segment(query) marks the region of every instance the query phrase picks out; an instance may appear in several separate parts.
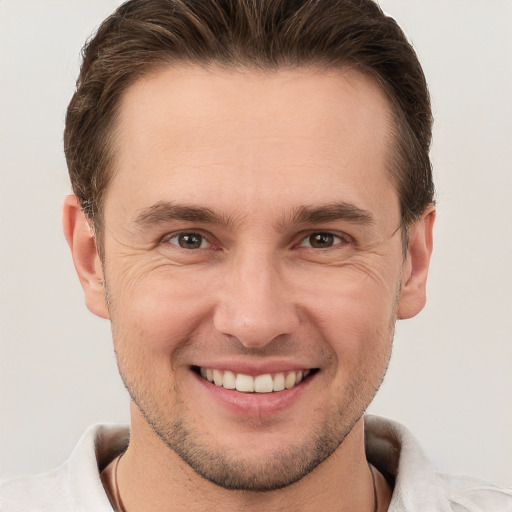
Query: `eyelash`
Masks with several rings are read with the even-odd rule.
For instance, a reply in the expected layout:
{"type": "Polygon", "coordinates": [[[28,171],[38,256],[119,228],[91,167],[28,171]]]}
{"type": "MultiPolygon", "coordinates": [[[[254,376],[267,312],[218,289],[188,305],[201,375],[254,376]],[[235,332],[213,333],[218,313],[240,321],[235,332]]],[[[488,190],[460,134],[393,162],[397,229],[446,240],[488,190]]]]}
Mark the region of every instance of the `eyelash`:
{"type": "Polygon", "coordinates": [[[307,234],[297,246],[298,247],[304,247],[321,250],[325,251],[331,249],[335,249],[339,245],[346,245],[352,242],[352,238],[345,234],[339,234],[328,231],[317,231],[307,234]],[[333,242],[329,247],[313,247],[311,244],[312,238],[316,236],[317,237],[331,237],[333,242]],[[309,241],[309,245],[304,245],[304,244],[309,241]],[[336,238],[339,241],[335,242],[336,238]]]}
{"type": "Polygon", "coordinates": [[[216,246],[210,242],[207,237],[200,233],[192,231],[183,231],[181,232],[175,233],[167,236],[163,238],[163,243],[169,243],[175,245],[184,250],[203,250],[207,248],[205,247],[190,248],[182,247],[179,243],[179,237],[197,237],[201,239],[201,246],[205,242],[209,244],[211,248],[216,248],[216,246]],[[174,239],[176,242],[175,244],[173,241],[174,239]]]}
{"type": "MultiPolygon", "coordinates": [[[[313,232],[310,232],[304,236],[299,243],[294,244],[293,248],[299,248],[303,247],[315,250],[325,251],[334,249],[339,245],[347,245],[353,242],[353,238],[344,233],[334,233],[330,231],[317,231],[313,232]],[[311,245],[312,239],[314,236],[326,238],[332,237],[333,244],[327,247],[314,247],[311,245]],[[308,245],[305,244],[309,241],[308,245]]],[[[217,249],[217,246],[209,241],[208,237],[198,232],[192,231],[183,231],[167,235],[162,241],[162,243],[169,243],[178,247],[186,251],[204,250],[210,248],[217,249]],[[196,237],[200,239],[200,245],[197,247],[182,247],[179,242],[180,237],[196,237]],[[205,243],[209,244],[209,247],[201,247],[205,243]]]]}

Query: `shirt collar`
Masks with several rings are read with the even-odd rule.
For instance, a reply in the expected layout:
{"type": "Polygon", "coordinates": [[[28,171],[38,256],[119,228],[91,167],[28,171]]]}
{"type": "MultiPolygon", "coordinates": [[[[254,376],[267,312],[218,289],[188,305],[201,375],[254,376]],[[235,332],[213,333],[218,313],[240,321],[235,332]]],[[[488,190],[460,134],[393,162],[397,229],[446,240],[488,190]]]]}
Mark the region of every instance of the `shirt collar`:
{"type": "Polygon", "coordinates": [[[365,418],[365,441],[367,458],[394,486],[389,512],[412,512],[420,510],[435,510],[439,512],[451,512],[452,510],[444,491],[444,487],[440,477],[425,455],[417,441],[409,431],[399,423],[376,416],[368,415],[365,418]]]}

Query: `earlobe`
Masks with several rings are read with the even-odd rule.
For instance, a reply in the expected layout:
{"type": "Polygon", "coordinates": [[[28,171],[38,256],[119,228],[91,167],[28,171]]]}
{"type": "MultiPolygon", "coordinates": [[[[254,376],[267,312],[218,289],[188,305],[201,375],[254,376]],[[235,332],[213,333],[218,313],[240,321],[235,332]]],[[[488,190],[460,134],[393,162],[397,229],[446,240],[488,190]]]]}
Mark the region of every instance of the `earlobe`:
{"type": "Polygon", "coordinates": [[[426,300],[426,284],[433,244],[433,227],[435,219],[435,209],[432,204],[424,212],[418,220],[410,227],[409,236],[409,242],[406,260],[404,261],[400,297],[397,315],[399,319],[405,319],[410,318],[418,314],[424,307],[426,300]]]}
{"type": "Polygon", "coordinates": [[[105,295],[101,262],[98,253],[94,233],[75,195],[66,196],[63,209],[63,228],[66,239],[71,250],[74,265],[84,292],[86,305],[91,312],[102,318],[109,318],[105,295]]]}

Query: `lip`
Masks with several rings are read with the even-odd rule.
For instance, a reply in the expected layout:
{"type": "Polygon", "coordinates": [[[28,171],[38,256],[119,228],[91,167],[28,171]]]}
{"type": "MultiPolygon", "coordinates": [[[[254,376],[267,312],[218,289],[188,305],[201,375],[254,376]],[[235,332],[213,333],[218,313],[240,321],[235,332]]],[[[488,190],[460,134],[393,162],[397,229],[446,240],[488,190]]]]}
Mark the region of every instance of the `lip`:
{"type": "MultiPolygon", "coordinates": [[[[319,372],[313,372],[299,384],[292,388],[281,391],[268,393],[246,393],[233,390],[229,390],[208,381],[191,368],[190,372],[199,386],[201,394],[209,401],[218,404],[221,408],[241,418],[256,418],[260,419],[269,418],[287,410],[300,400],[303,394],[311,387],[319,372]]],[[[293,365],[272,365],[266,364],[256,368],[254,364],[218,365],[208,363],[204,368],[213,368],[221,370],[229,370],[235,373],[243,373],[253,376],[269,373],[296,371],[310,368],[293,365]]]]}

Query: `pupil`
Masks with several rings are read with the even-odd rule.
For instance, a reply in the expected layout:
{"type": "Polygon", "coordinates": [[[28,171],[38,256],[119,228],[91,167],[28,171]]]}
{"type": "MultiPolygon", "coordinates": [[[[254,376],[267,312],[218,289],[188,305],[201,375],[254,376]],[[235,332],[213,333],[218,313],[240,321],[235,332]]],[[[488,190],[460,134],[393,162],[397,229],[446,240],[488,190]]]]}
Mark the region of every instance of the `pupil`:
{"type": "Polygon", "coordinates": [[[178,239],[180,247],[187,249],[191,249],[200,248],[202,240],[202,236],[195,234],[181,234],[178,239]]]}
{"type": "Polygon", "coordinates": [[[310,243],[312,247],[317,248],[323,248],[332,246],[334,241],[334,235],[327,233],[317,233],[310,236],[310,243]]]}

